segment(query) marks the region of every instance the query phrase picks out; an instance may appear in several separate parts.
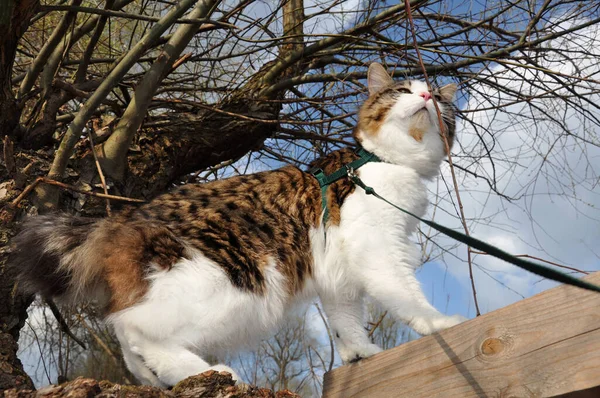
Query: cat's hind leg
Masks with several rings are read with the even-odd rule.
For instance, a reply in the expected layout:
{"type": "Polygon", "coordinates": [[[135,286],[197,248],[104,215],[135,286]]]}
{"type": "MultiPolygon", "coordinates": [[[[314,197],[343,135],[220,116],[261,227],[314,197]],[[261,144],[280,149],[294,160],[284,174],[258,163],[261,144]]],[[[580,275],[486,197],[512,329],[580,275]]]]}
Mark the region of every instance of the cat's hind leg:
{"type": "Polygon", "coordinates": [[[123,330],[119,327],[115,327],[115,332],[120,344],[123,357],[128,369],[136,378],[140,384],[157,386],[162,387],[166,387],[158,378],[145,364],[143,358],[136,354],[132,351],[127,340],[124,336],[123,330]]]}
{"type": "Polygon", "coordinates": [[[338,291],[336,297],[325,295],[321,295],[321,299],[336,345],[337,350],[343,362],[348,363],[356,361],[370,356],[382,351],[380,347],[370,342],[364,323],[364,306],[361,294],[352,294],[341,291],[338,291]]]}
{"type": "Polygon", "coordinates": [[[142,382],[150,381],[151,384],[161,386],[171,386],[188,377],[202,373],[209,370],[224,371],[231,373],[232,377],[235,381],[240,380],[239,376],[229,367],[225,365],[211,365],[194,352],[180,343],[167,340],[155,341],[139,332],[131,330],[125,330],[124,337],[127,342],[123,346],[127,346],[129,351],[139,358],[138,363],[134,360],[130,369],[142,382]],[[143,363],[144,369],[139,368],[139,360],[143,363]],[[148,374],[154,375],[152,379],[148,374]]]}
{"type": "Polygon", "coordinates": [[[144,358],[145,364],[154,371],[160,381],[169,386],[173,386],[178,382],[188,377],[202,373],[209,370],[224,371],[231,373],[234,380],[238,381],[239,377],[231,368],[225,365],[216,365],[212,366],[205,361],[199,356],[190,350],[180,345],[167,344],[146,343],[144,346],[136,347],[139,351],[139,355],[144,358]]]}

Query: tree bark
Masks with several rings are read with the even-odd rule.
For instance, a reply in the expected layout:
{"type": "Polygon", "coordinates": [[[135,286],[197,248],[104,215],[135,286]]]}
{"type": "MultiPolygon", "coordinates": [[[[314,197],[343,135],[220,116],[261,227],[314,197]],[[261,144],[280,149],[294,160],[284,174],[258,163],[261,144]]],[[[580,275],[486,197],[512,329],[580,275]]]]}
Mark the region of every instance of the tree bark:
{"type": "Polygon", "coordinates": [[[139,397],[190,398],[194,397],[219,398],[237,397],[242,398],[299,398],[300,396],[288,390],[276,391],[245,385],[236,384],[228,373],[218,373],[212,370],[182,380],[171,389],[167,390],[156,387],[144,386],[118,385],[107,381],[99,381],[91,379],[81,378],[57,386],[53,385],[44,388],[36,392],[29,390],[22,391],[12,390],[6,391],[5,398],[33,398],[42,395],[47,398],[74,397],[91,397],[95,396],[116,397],[126,396],[131,397],[139,397]]]}
{"type": "Polygon", "coordinates": [[[39,5],[39,0],[4,0],[0,6],[0,55],[0,134],[13,137],[19,134],[19,119],[21,111],[15,99],[11,84],[12,71],[17,48],[18,42],[29,26],[30,20],[39,5]]]}
{"type": "MultiPolygon", "coordinates": [[[[22,364],[16,356],[19,331],[26,321],[26,311],[31,301],[31,297],[24,297],[15,293],[13,276],[8,274],[6,267],[6,262],[8,255],[8,242],[14,232],[14,224],[1,225],[0,232],[0,303],[6,303],[0,306],[0,391],[10,388],[20,389],[33,387],[32,381],[23,370],[22,364]]],[[[19,126],[20,108],[15,99],[11,86],[12,69],[19,40],[28,27],[31,19],[39,5],[39,0],[4,0],[0,6],[0,73],[0,132],[11,137],[19,135],[19,126]]],[[[12,159],[3,159],[9,175],[8,164],[12,159]]],[[[11,151],[2,151],[6,153],[11,151]]]]}
{"type": "Polygon", "coordinates": [[[32,301],[32,297],[24,296],[16,293],[14,278],[6,267],[9,239],[13,236],[15,229],[15,223],[4,225],[0,229],[0,303],[4,303],[0,308],[0,392],[9,388],[26,389],[34,388],[30,378],[24,371],[21,363],[17,356],[19,331],[24,325],[27,318],[27,309],[32,301]]]}
{"type": "Polygon", "coordinates": [[[135,138],[136,151],[130,151],[128,158],[129,170],[124,181],[125,190],[124,194],[141,194],[144,198],[149,198],[165,190],[178,178],[186,174],[212,166],[228,160],[239,158],[255,147],[260,146],[265,139],[273,135],[277,128],[276,120],[280,107],[264,103],[241,100],[227,104],[226,111],[241,115],[239,118],[209,110],[202,111],[198,114],[188,113],[180,113],[169,115],[160,128],[150,127],[142,128],[135,138]],[[261,122],[261,119],[269,119],[269,123],[261,122]]]}

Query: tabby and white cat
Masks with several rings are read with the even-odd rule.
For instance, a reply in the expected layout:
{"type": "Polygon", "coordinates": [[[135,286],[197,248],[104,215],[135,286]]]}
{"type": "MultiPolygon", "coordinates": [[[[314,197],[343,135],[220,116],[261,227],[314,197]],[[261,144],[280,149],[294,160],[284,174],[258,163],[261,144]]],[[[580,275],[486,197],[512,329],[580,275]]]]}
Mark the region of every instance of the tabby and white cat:
{"type": "MultiPolygon", "coordinates": [[[[26,290],[73,303],[94,299],[116,331],[128,368],[142,383],[168,387],[189,376],[211,369],[229,371],[238,379],[234,371],[225,365],[210,365],[205,359],[262,337],[276,326],[295,302],[318,294],[328,318],[341,359],[346,363],[378,353],[381,349],[370,342],[363,324],[363,296],[368,295],[423,336],[460,323],[465,318],[440,314],[426,299],[414,274],[421,255],[409,238],[416,230],[417,220],[364,193],[345,178],[330,185],[326,194],[330,215],[323,226],[320,187],[313,175],[289,165],[280,169],[179,188],[139,207],[128,209],[109,219],[96,220],[65,215],[31,217],[17,237],[11,264],[15,267],[26,290]]],[[[358,170],[361,179],[384,197],[418,215],[424,215],[428,203],[425,182],[436,176],[445,153],[432,96],[436,96],[451,141],[455,131],[453,100],[457,86],[450,84],[430,93],[423,81],[394,82],[380,64],[371,64],[368,77],[370,97],[361,108],[354,138],[363,148],[377,155],[382,162],[368,163],[358,170]]],[[[344,148],[314,162],[328,175],[358,157],[352,148],[344,148]]]]}

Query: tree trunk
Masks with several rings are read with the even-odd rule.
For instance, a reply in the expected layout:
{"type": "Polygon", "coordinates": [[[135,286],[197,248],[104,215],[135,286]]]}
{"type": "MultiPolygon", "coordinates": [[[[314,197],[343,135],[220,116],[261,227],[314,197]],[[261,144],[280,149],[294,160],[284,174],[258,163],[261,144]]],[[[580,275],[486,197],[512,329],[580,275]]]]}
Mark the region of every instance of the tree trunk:
{"type": "Polygon", "coordinates": [[[224,161],[238,158],[262,144],[264,140],[275,133],[277,126],[276,121],[280,105],[262,104],[257,101],[238,101],[228,104],[224,110],[241,116],[239,117],[207,110],[202,111],[198,114],[188,113],[171,114],[166,120],[159,122],[160,127],[145,127],[138,134],[134,143],[135,151],[130,151],[128,158],[129,171],[124,182],[126,189],[125,194],[140,194],[147,199],[168,188],[173,181],[189,173],[219,164],[224,161]],[[266,124],[261,119],[271,121],[266,124]]]}
{"type": "Polygon", "coordinates": [[[14,233],[15,225],[11,222],[12,226],[4,225],[0,229],[0,303],[6,303],[0,306],[0,392],[6,389],[13,388],[22,389],[33,388],[33,384],[30,378],[24,371],[21,363],[17,357],[17,344],[19,333],[27,318],[27,309],[33,299],[15,293],[14,277],[10,275],[6,267],[8,255],[8,242],[14,233]]]}
{"type": "MultiPolygon", "coordinates": [[[[26,321],[26,311],[31,301],[31,297],[24,297],[15,293],[14,284],[14,278],[6,271],[6,263],[8,255],[8,242],[14,232],[14,225],[11,221],[8,225],[1,224],[0,233],[0,303],[6,303],[0,306],[0,391],[10,388],[20,389],[33,387],[32,381],[23,370],[22,364],[16,356],[19,331],[26,321]]],[[[39,4],[39,0],[7,0],[0,4],[0,66],[0,131],[2,135],[17,136],[19,132],[19,126],[20,108],[17,103],[11,88],[12,70],[18,42],[20,38],[29,26],[30,20],[39,4]]],[[[9,174],[9,163],[12,159],[3,159],[9,174]]],[[[0,181],[7,181],[8,173],[0,181]]]]}
{"type": "Polygon", "coordinates": [[[39,5],[39,0],[3,0],[0,5],[0,54],[0,134],[11,136],[19,135],[19,124],[20,110],[11,87],[12,71],[17,48],[18,42],[21,37],[27,29],[31,18],[39,5]]]}

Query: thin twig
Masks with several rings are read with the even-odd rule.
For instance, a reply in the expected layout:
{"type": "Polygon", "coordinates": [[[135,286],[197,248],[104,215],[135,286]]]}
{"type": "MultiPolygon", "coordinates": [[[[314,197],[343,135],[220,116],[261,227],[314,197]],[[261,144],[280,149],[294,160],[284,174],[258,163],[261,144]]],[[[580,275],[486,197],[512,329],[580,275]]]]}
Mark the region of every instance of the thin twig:
{"type": "MultiPolygon", "coordinates": [[[[90,334],[95,340],[100,347],[106,352],[113,362],[117,367],[121,367],[121,364],[118,359],[114,352],[98,335],[91,326],[87,323],[82,315],[78,313],[78,318],[82,325],[90,334]]],[[[127,384],[131,384],[131,381],[124,375],[123,378],[127,384]]]]}
{"type": "Polygon", "coordinates": [[[86,345],[78,338],[72,333],[69,327],[54,301],[49,298],[45,300],[63,332],[72,339],[85,350],[87,349],[86,345]]]}
{"type": "Polygon", "coordinates": [[[39,338],[35,329],[28,320],[27,324],[31,330],[34,336],[34,339],[38,348],[39,353],[40,355],[39,357],[41,362],[44,369],[44,372],[48,381],[48,384],[52,384],[52,383],[46,364],[46,360],[45,362],[43,351],[40,342],[39,338]]]}
{"type": "Polygon", "coordinates": [[[333,367],[335,358],[335,352],[334,347],[333,336],[323,313],[319,305],[315,303],[316,304],[314,304],[325,327],[329,339],[331,355],[329,366],[327,371],[331,371],[333,367]]]}
{"type": "MultiPolygon", "coordinates": [[[[220,109],[214,106],[195,101],[180,99],[165,99],[161,98],[154,101],[157,103],[168,103],[189,105],[203,109],[248,121],[269,124],[277,124],[288,123],[298,125],[319,125],[325,122],[330,123],[330,122],[343,120],[355,114],[355,112],[350,112],[324,120],[315,120],[307,121],[288,119],[290,120],[278,119],[266,119],[248,116],[238,113],[231,112],[220,109]]],[[[158,126],[161,122],[154,122],[146,123],[145,126],[158,126]]]]}
{"type": "Polygon", "coordinates": [[[85,98],[89,98],[92,94],[79,89],[77,87],[59,79],[54,79],[52,82],[52,86],[59,88],[67,92],[76,97],[85,98]]]}
{"type": "Polygon", "coordinates": [[[369,332],[368,337],[371,338],[378,327],[381,325],[384,318],[387,315],[388,311],[386,310],[380,317],[378,321],[374,324],[372,328],[369,332]]]}
{"type": "MultiPolygon", "coordinates": [[[[448,161],[459,208],[461,220],[466,236],[470,236],[462,203],[454,170],[447,133],[439,107],[435,97],[432,96],[432,98],[437,115],[441,134],[444,140],[445,147],[448,158],[448,161]]],[[[414,46],[424,77],[426,83],[431,93],[432,89],[422,57],[420,53],[410,6],[409,0],[405,0],[405,6],[407,17],[409,21],[414,46]]],[[[480,316],[480,311],[477,299],[477,294],[474,280],[472,262],[471,250],[470,246],[467,246],[467,258],[474,301],[476,312],[476,316],[480,316]]]]}
{"type": "Polygon", "coordinates": [[[185,62],[186,62],[192,57],[192,53],[187,53],[183,55],[180,58],[175,61],[171,67],[171,71],[172,71],[176,70],[179,66],[185,62]]]}
{"type": "Polygon", "coordinates": [[[21,201],[27,196],[28,196],[31,191],[36,188],[37,185],[41,182],[41,178],[39,178],[25,188],[10,204],[11,208],[16,208],[21,201]]]}
{"type": "Polygon", "coordinates": [[[121,201],[133,203],[144,203],[147,201],[138,199],[123,197],[114,195],[97,193],[93,192],[89,192],[61,182],[44,177],[39,177],[43,183],[50,185],[58,186],[63,189],[73,191],[82,194],[95,197],[108,199],[121,201]]]}
{"type": "MultiPolygon", "coordinates": [[[[91,134],[91,129],[88,128],[88,135],[92,153],[95,161],[96,166],[101,182],[105,195],[108,195],[108,191],[105,178],[100,165],[98,158],[96,154],[92,135],[91,134]]],[[[108,217],[111,217],[110,199],[106,197],[106,210],[108,217]]]]}
{"type": "Polygon", "coordinates": [[[85,195],[108,199],[127,202],[132,203],[145,203],[145,201],[143,200],[112,195],[85,191],[68,184],[57,181],[44,177],[38,177],[35,181],[25,188],[21,194],[11,202],[10,206],[14,208],[18,205],[20,201],[30,193],[39,183],[43,183],[56,186],[66,190],[70,190],[85,195]]]}
{"type": "MultiPolygon", "coordinates": [[[[159,22],[161,18],[144,15],[127,13],[122,11],[117,11],[105,9],[100,9],[88,7],[67,5],[43,5],[39,7],[41,11],[74,11],[91,14],[128,19],[139,20],[150,22],[159,22]]],[[[211,26],[229,29],[241,29],[234,25],[226,22],[212,20],[204,18],[179,18],[174,21],[174,23],[185,24],[201,24],[203,28],[211,26]]]]}
{"type": "MultiPolygon", "coordinates": [[[[514,255],[514,257],[528,258],[532,259],[549,264],[553,265],[557,267],[566,269],[570,270],[584,274],[590,274],[590,272],[576,268],[560,264],[534,256],[532,256],[528,254],[523,254],[519,255],[514,255]]],[[[471,250],[471,253],[475,254],[484,255],[489,255],[488,253],[479,251],[471,250]]]]}

